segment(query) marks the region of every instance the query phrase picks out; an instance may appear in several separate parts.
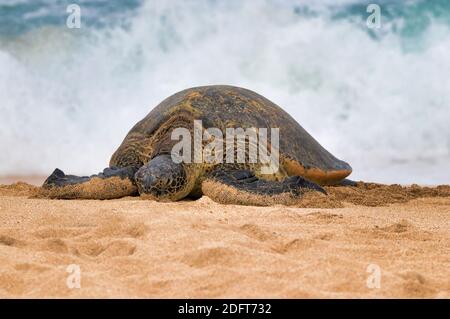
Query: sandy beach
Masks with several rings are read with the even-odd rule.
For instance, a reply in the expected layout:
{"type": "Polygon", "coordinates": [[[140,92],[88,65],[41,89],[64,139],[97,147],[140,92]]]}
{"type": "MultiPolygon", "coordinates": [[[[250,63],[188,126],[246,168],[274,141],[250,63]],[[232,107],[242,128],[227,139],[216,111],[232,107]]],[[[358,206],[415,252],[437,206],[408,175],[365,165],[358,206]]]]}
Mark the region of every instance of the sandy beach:
{"type": "Polygon", "coordinates": [[[115,200],[53,200],[34,198],[36,187],[25,183],[0,186],[0,297],[60,297],[69,298],[92,297],[207,298],[304,298],[419,297],[450,298],[450,186],[441,186],[436,188],[389,186],[366,184],[355,187],[327,187],[328,196],[305,198],[305,208],[280,206],[268,207],[250,207],[217,204],[206,197],[193,201],[162,203],[131,197],[115,200]],[[67,284],[74,266],[80,270],[80,289],[67,284]],[[374,268],[379,272],[379,288],[373,282],[374,268]]]}

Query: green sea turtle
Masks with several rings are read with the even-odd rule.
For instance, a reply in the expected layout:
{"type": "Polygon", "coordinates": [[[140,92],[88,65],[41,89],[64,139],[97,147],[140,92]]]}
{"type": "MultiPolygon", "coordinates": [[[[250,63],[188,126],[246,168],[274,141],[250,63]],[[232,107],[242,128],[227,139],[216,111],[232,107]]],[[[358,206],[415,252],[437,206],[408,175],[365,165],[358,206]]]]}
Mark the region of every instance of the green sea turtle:
{"type": "MultiPolygon", "coordinates": [[[[287,113],[275,104],[257,93],[243,88],[221,85],[197,87],[184,90],[169,97],[162,102],[132,128],[122,143],[112,156],[108,168],[96,175],[80,177],[66,174],[57,168],[44,182],[41,193],[44,197],[67,199],[79,198],[90,199],[110,199],[133,195],[137,195],[161,201],[175,201],[187,197],[198,197],[203,194],[220,203],[251,205],[296,204],[306,191],[317,191],[326,193],[320,185],[329,185],[342,183],[352,170],[349,164],[336,158],[326,150],[287,113]],[[173,138],[174,129],[181,128],[195,135],[194,120],[202,121],[203,132],[209,128],[215,128],[225,132],[233,128],[257,128],[258,132],[263,128],[279,128],[278,170],[267,174],[262,171],[263,163],[249,161],[249,136],[245,136],[245,162],[236,163],[225,160],[227,153],[233,160],[237,154],[237,143],[231,148],[227,147],[218,157],[224,158],[222,162],[199,162],[175,161],[172,153],[174,146],[181,141],[173,138]]],[[[207,143],[202,140],[202,147],[207,143]]],[[[178,154],[183,155],[186,149],[178,154]]]]}

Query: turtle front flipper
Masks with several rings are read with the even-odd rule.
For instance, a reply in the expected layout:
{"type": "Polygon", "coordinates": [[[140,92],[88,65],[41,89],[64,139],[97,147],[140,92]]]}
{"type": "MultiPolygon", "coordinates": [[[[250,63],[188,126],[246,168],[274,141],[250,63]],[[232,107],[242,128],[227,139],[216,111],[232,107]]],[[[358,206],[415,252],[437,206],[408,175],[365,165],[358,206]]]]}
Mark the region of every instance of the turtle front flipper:
{"type": "Polygon", "coordinates": [[[72,175],[67,175],[59,169],[55,169],[53,173],[46,179],[37,196],[40,197],[58,199],[111,199],[134,195],[138,195],[137,187],[134,181],[134,175],[138,168],[134,166],[129,166],[124,168],[111,167],[103,170],[103,172],[95,175],[81,177],[72,175]]]}
{"type": "Polygon", "coordinates": [[[212,173],[202,184],[202,193],[215,201],[224,204],[252,205],[257,206],[267,206],[279,204],[290,205],[294,205],[300,201],[303,194],[309,191],[317,191],[326,194],[326,192],[322,187],[299,176],[286,177],[283,181],[270,181],[257,178],[251,171],[245,170],[219,170],[212,173]]]}

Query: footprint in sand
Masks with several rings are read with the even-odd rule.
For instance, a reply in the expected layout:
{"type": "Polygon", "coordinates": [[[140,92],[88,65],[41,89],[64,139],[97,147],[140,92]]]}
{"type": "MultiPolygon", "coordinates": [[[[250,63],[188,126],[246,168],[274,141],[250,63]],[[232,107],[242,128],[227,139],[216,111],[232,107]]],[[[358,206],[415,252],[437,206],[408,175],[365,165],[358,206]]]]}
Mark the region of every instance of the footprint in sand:
{"type": "Polygon", "coordinates": [[[37,264],[31,263],[19,263],[14,266],[14,269],[21,272],[32,272],[41,273],[50,270],[51,268],[37,264]]]}
{"type": "Polygon", "coordinates": [[[6,235],[0,235],[0,245],[15,247],[20,248],[25,246],[26,244],[25,242],[6,235]]]}
{"type": "Polygon", "coordinates": [[[289,239],[282,236],[273,232],[266,230],[254,224],[245,224],[238,228],[238,232],[242,233],[249,237],[257,240],[261,242],[268,243],[270,246],[270,250],[280,254],[287,254],[287,253],[303,251],[313,246],[315,240],[311,239],[295,238],[289,239]]]}
{"type": "Polygon", "coordinates": [[[89,237],[98,238],[112,237],[129,238],[143,238],[147,234],[148,230],[147,226],[143,223],[126,223],[122,218],[116,217],[109,220],[89,233],[89,237]]]}
{"type": "Polygon", "coordinates": [[[43,239],[54,238],[70,238],[77,237],[84,234],[88,232],[93,228],[91,227],[62,227],[60,228],[52,226],[53,227],[45,227],[38,230],[32,233],[35,237],[43,239]]]}
{"type": "Polygon", "coordinates": [[[3,272],[1,273],[0,274],[0,295],[3,295],[2,290],[5,291],[10,294],[15,295],[22,295],[25,289],[25,280],[19,276],[14,272],[13,273],[7,272],[3,272]]]}
{"type": "Polygon", "coordinates": [[[403,284],[403,289],[406,295],[413,297],[429,297],[436,294],[436,290],[431,286],[423,275],[414,271],[411,271],[404,273],[398,275],[404,280],[403,284]]]}
{"type": "Polygon", "coordinates": [[[323,233],[319,233],[318,235],[314,236],[314,239],[322,240],[324,241],[328,241],[332,240],[335,236],[335,234],[327,232],[323,233]]]}
{"type": "Polygon", "coordinates": [[[272,247],[272,250],[280,254],[297,253],[302,252],[310,248],[314,245],[315,241],[312,239],[295,238],[286,242],[280,243],[272,247]]]}
{"type": "Polygon", "coordinates": [[[245,259],[245,255],[235,252],[231,249],[224,247],[215,247],[211,248],[203,248],[193,252],[184,255],[181,259],[182,262],[187,264],[192,267],[201,268],[209,266],[223,265],[228,266],[241,262],[245,259]]]}
{"type": "Polygon", "coordinates": [[[273,240],[277,239],[277,235],[272,232],[265,230],[258,226],[254,224],[244,224],[237,229],[237,231],[251,238],[255,239],[259,241],[266,241],[273,240]]]}
{"type": "Polygon", "coordinates": [[[91,257],[96,257],[100,255],[104,250],[104,246],[99,243],[92,241],[88,241],[88,242],[77,245],[74,246],[74,254],[80,256],[85,255],[91,257]]]}
{"type": "MultiPolygon", "coordinates": [[[[137,248],[135,244],[125,239],[141,239],[147,234],[148,230],[147,226],[143,223],[126,223],[122,217],[112,217],[107,220],[98,227],[92,227],[75,232],[72,228],[70,232],[67,228],[64,234],[68,235],[70,234],[78,236],[70,248],[71,253],[78,256],[99,257],[108,257],[129,256],[134,254],[137,248]]],[[[48,235],[55,234],[55,232],[48,231],[40,234],[48,235]]]]}
{"type": "Polygon", "coordinates": [[[90,257],[97,257],[101,256],[104,257],[108,257],[129,256],[134,254],[136,250],[136,245],[129,242],[120,240],[118,240],[105,244],[94,241],[90,241],[86,243],[82,243],[75,247],[76,254],[81,255],[86,255],[90,257]]]}
{"type": "Polygon", "coordinates": [[[363,234],[365,236],[370,236],[374,238],[381,239],[389,239],[396,240],[400,238],[402,239],[422,241],[427,241],[432,239],[433,235],[431,232],[422,230],[418,228],[407,220],[403,219],[398,222],[382,227],[376,226],[369,228],[357,229],[353,231],[363,234]]]}
{"type": "Polygon", "coordinates": [[[38,249],[40,250],[61,254],[66,254],[69,252],[69,248],[65,241],[62,240],[58,238],[52,238],[39,242],[38,245],[38,249]]]}
{"type": "Polygon", "coordinates": [[[136,250],[136,245],[133,244],[125,241],[115,241],[106,245],[105,249],[101,254],[101,256],[110,257],[125,256],[129,256],[134,254],[136,250]]]}
{"type": "Polygon", "coordinates": [[[319,212],[315,212],[305,215],[304,217],[309,220],[313,219],[315,223],[316,222],[326,224],[334,223],[338,223],[342,222],[343,218],[343,215],[341,214],[330,213],[326,212],[318,211],[319,212]]]}
{"type": "Polygon", "coordinates": [[[390,233],[403,233],[408,231],[412,231],[414,228],[414,226],[408,222],[409,221],[403,219],[403,220],[388,226],[379,228],[382,231],[390,233]]]}

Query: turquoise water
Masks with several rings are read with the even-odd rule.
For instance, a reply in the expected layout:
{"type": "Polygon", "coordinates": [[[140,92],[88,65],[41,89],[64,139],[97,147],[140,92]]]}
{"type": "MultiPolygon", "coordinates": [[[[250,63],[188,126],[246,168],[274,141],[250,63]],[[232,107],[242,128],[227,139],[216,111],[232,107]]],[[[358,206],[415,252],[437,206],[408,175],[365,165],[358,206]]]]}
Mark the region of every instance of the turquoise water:
{"type": "Polygon", "coordinates": [[[90,0],[86,1],[38,0],[28,1],[12,0],[0,5],[0,34],[4,37],[15,37],[34,29],[46,26],[53,26],[58,27],[65,26],[67,15],[66,10],[67,6],[73,3],[78,4],[83,10],[83,22],[86,27],[93,28],[105,28],[118,25],[125,26],[120,23],[141,6],[142,2],[138,0],[116,1],[108,1],[90,0]]]}
{"type": "Polygon", "coordinates": [[[56,167],[78,174],[93,173],[106,166],[110,155],[131,126],[166,96],[184,88],[199,85],[223,83],[248,87],[264,95],[284,108],[329,150],[353,165],[353,178],[386,182],[438,184],[450,182],[450,83],[450,2],[442,0],[416,1],[378,1],[382,15],[380,29],[369,29],[366,24],[366,1],[218,1],[118,1],[2,0],[0,6],[0,174],[46,174],[56,167]],[[66,27],[67,4],[77,3],[81,9],[81,29],[70,29],[66,27]]]}
{"type": "MultiPolygon", "coordinates": [[[[66,9],[69,4],[79,4],[83,10],[83,23],[85,27],[97,29],[115,27],[120,26],[126,28],[131,19],[146,2],[142,0],[113,1],[99,0],[72,1],[68,0],[36,0],[32,1],[4,0],[4,3],[0,3],[0,36],[5,37],[15,37],[34,29],[48,26],[63,27],[67,18],[66,9]]],[[[422,36],[434,21],[450,25],[450,3],[446,0],[391,1],[375,1],[382,9],[383,22],[389,24],[389,30],[406,38],[414,38],[422,36]]],[[[366,8],[370,1],[325,1],[319,6],[312,1],[290,1],[288,5],[285,1],[268,1],[268,3],[281,7],[288,7],[295,16],[309,18],[328,14],[333,21],[346,20],[351,20],[357,25],[361,26],[368,16],[366,8]]],[[[220,5],[216,5],[217,1],[202,2],[211,11],[222,9],[220,5]]],[[[378,33],[366,28],[366,31],[375,37],[379,37],[378,33]]],[[[237,6],[238,1],[227,1],[237,6]]],[[[164,16],[159,16],[158,19],[164,19],[164,16]]]]}

